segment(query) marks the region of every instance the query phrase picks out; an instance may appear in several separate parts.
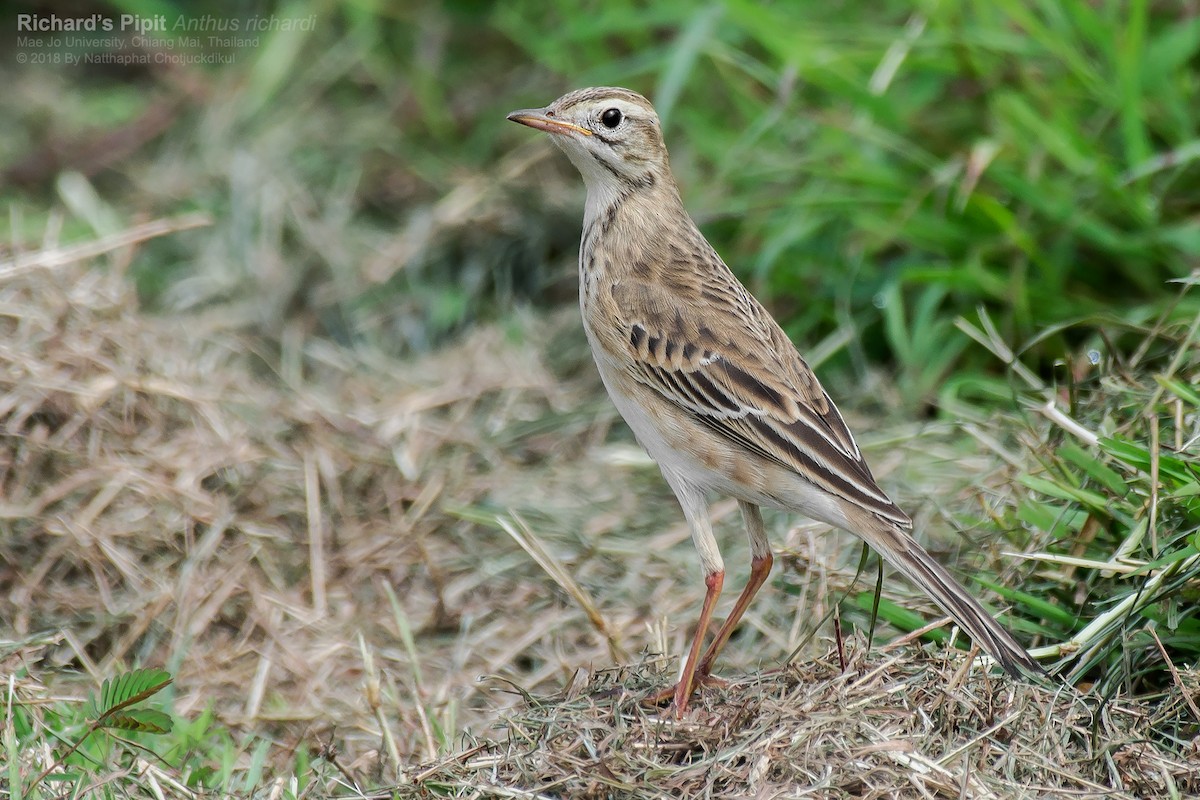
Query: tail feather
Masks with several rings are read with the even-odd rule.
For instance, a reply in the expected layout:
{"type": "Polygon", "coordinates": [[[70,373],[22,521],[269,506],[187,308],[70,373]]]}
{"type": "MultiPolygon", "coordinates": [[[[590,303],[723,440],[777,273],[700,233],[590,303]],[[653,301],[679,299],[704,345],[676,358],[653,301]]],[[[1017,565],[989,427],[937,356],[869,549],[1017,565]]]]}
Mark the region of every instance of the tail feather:
{"type": "Polygon", "coordinates": [[[1043,675],[1044,671],[1012,635],[991,616],[977,600],[916,542],[909,533],[866,512],[854,509],[848,515],[854,524],[851,530],[857,534],[894,567],[903,573],[934,600],[978,645],[990,655],[1012,676],[1019,677],[1026,674],[1043,675]]]}

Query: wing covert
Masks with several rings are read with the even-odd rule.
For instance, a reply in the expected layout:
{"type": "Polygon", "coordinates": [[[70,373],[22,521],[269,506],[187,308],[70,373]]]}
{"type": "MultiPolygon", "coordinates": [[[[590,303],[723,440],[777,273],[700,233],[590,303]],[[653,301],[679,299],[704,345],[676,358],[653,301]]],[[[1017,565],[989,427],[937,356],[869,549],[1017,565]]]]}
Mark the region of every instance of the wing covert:
{"type": "Polygon", "coordinates": [[[679,315],[670,315],[671,326],[639,321],[629,323],[627,339],[633,377],[671,403],[685,410],[705,426],[765,459],[794,472],[825,489],[902,525],[909,519],[877,485],[841,415],[789,340],[774,326],[782,342],[772,341],[776,336],[753,336],[754,349],[746,348],[747,337],[739,335],[740,347],[729,337],[719,337],[703,321],[690,329],[679,315]]]}

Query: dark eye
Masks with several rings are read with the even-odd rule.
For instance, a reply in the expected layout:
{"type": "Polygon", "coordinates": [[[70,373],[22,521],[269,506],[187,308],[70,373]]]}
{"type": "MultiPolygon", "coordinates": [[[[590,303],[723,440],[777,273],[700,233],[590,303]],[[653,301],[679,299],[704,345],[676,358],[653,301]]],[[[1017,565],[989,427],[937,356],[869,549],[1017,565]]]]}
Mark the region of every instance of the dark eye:
{"type": "Polygon", "coordinates": [[[601,123],[610,129],[614,129],[621,123],[623,116],[620,110],[616,108],[611,108],[604,111],[601,116],[601,123]]]}

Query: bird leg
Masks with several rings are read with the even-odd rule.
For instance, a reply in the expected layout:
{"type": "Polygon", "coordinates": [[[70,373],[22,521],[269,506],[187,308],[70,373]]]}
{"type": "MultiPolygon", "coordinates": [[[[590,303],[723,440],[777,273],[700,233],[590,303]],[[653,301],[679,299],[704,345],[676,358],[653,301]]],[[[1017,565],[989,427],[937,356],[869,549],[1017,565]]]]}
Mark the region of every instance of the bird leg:
{"type": "Polygon", "coordinates": [[[702,680],[710,676],[712,665],[758,591],[765,582],[771,570],[773,562],[773,556],[769,552],[764,556],[753,558],[749,580],[730,613],[718,631],[699,664],[696,673],[698,679],[702,680]]]}
{"type": "Polygon", "coordinates": [[[725,575],[724,567],[708,516],[704,491],[677,472],[663,466],[664,477],[676,495],[689,525],[700,559],[706,586],[706,591],[696,631],[679,681],[673,688],[652,695],[645,701],[654,706],[673,698],[676,715],[682,718],[693,690],[705,681],[695,674],[703,645],[711,622],[713,611],[722,589],[725,575]]]}
{"type": "Polygon", "coordinates": [[[710,676],[713,664],[754,597],[768,577],[772,567],[773,559],[759,508],[751,503],[739,500],[739,505],[750,542],[752,559],[750,576],[746,585],[730,613],[720,628],[697,668],[697,677],[702,681],[710,676]]]}
{"type": "Polygon", "coordinates": [[[686,710],[692,690],[701,648],[711,621],[714,606],[723,586],[724,571],[708,574],[705,579],[706,591],[696,632],[680,679],[674,690],[674,705],[677,715],[681,718],[686,710]]]}
{"type": "Polygon", "coordinates": [[[707,575],[705,579],[706,591],[696,632],[679,681],[674,686],[666,688],[647,697],[644,703],[651,706],[659,705],[672,699],[677,716],[682,717],[687,708],[690,697],[697,683],[709,682],[696,674],[696,666],[700,656],[700,650],[710,624],[714,607],[722,589],[725,573],[721,570],[707,575]]]}
{"type": "Polygon", "coordinates": [[[702,685],[725,685],[724,681],[711,675],[712,665],[754,597],[769,575],[773,561],[770,546],[758,506],[743,500],[738,500],[750,543],[752,559],[750,578],[731,611],[701,659],[700,652],[724,578],[724,570],[706,519],[700,512],[703,507],[696,502],[683,503],[682,499],[694,500],[694,495],[673,485],[693,528],[693,535],[706,568],[706,593],[697,630],[679,684],[653,695],[646,701],[654,706],[673,698],[677,715],[683,715],[692,691],[702,685]]]}

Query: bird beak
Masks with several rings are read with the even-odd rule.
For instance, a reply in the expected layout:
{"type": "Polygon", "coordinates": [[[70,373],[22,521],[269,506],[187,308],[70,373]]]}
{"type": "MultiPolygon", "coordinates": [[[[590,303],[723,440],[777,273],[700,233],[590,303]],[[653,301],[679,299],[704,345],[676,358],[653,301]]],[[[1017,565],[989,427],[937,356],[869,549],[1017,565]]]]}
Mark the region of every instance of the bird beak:
{"type": "Polygon", "coordinates": [[[565,135],[575,133],[587,136],[593,136],[591,131],[571,123],[557,119],[549,115],[545,109],[524,109],[511,112],[507,116],[508,120],[542,131],[554,134],[565,135]]]}

